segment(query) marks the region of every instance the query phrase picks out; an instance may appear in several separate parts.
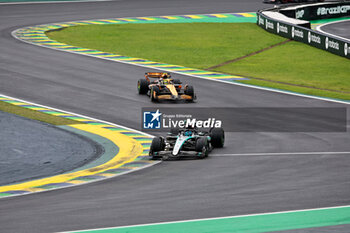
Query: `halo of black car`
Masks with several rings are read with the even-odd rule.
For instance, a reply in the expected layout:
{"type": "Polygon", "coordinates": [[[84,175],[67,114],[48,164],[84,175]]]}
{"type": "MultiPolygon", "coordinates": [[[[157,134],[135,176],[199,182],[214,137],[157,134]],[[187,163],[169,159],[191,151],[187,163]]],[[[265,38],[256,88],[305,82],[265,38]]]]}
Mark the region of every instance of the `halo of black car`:
{"type": "Polygon", "coordinates": [[[179,158],[185,156],[189,156],[196,157],[202,159],[206,158],[212,150],[214,148],[220,148],[224,146],[225,138],[225,134],[223,128],[213,128],[208,131],[200,131],[196,129],[186,128],[188,129],[171,129],[171,132],[166,136],[154,137],[150,148],[149,155],[152,159],[162,158],[164,160],[171,158],[179,158]]]}
{"type": "Polygon", "coordinates": [[[193,86],[187,84],[182,86],[182,82],[178,79],[172,79],[170,73],[154,72],[149,72],[145,74],[145,79],[139,79],[137,85],[139,94],[144,94],[148,95],[153,102],[160,100],[185,100],[190,102],[196,100],[196,95],[193,86]],[[154,78],[156,80],[150,80],[154,78]]]}

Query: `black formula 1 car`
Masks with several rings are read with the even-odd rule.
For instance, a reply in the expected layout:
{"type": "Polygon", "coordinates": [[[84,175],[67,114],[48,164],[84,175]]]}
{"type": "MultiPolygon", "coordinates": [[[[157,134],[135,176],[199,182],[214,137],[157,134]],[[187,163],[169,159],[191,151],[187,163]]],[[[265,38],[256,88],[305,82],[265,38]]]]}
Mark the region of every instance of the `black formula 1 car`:
{"type": "Polygon", "coordinates": [[[212,128],[209,132],[205,131],[199,131],[196,129],[187,128],[189,129],[172,129],[170,133],[165,137],[154,137],[150,148],[149,155],[152,159],[161,158],[164,160],[171,158],[178,158],[184,156],[193,156],[202,159],[208,157],[209,153],[214,148],[220,148],[224,146],[225,136],[223,128],[212,128]]]}
{"type": "Polygon", "coordinates": [[[193,86],[187,85],[182,85],[181,81],[177,79],[172,79],[170,73],[153,72],[145,73],[145,79],[140,79],[137,86],[139,94],[144,94],[148,95],[153,102],[160,100],[185,100],[190,102],[196,100],[196,95],[195,95],[193,86]],[[150,80],[154,78],[156,80],[150,80]]]}

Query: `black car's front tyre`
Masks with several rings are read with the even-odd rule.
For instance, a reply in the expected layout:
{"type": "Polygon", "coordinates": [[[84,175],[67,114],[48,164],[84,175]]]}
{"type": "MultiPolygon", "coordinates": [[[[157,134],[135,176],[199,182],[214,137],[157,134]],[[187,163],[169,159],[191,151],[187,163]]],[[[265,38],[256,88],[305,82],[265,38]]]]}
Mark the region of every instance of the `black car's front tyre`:
{"type": "Polygon", "coordinates": [[[222,148],[224,146],[225,136],[223,128],[214,128],[210,130],[211,141],[211,145],[215,148],[222,148]]]}
{"type": "Polygon", "coordinates": [[[152,141],[149,154],[152,158],[152,159],[154,158],[161,157],[158,155],[157,157],[157,153],[159,153],[159,152],[164,150],[165,146],[165,143],[163,138],[159,137],[154,137],[152,141]]]}
{"type": "Polygon", "coordinates": [[[198,157],[202,159],[208,156],[209,152],[209,148],[208,141],[207,137],[201,137],[197,139],[195,147],[196,152],[200,153],[198,157]]]}

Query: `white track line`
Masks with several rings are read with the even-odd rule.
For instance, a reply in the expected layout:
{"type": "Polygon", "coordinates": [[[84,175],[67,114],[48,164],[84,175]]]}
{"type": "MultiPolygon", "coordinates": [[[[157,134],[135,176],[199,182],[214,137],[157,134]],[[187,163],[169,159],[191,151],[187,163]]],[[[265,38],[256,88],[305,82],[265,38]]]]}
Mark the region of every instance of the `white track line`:
{"type": "Polygon", "coordinates": [[[157,223],[143,224],[130,225],[126,226],[114,227],[102,228],[88,229],[75,231],[71,231],[59,232],[60,233],[69,233],[67,232],[75,233],[73,232],[79,233],[77,232],[82,233],[86,231],[94,231],[103,230],[116,229],[120,229],[132,227],[140,227],[156,225],[162,225],[169,224],[182,223],[193,222],[202,221],[215,220],[233,218],[251,217],[255,216],[270,215],[275,215],[280,214],[291,213],[307,211],[314,211],[331,209],[344,208],[349,208],[350,206],[350,205],[347,205],[343,206],[337,206],[327,207],[317,208],[307,209],[293,210],[287,211],[271,212],[259,213],[243,215],[230,216],[220,217],[208,218],[196,219],[177,221],[161,222],[157,223]]]}
{"type": "MultiPolygon", "coordinates": [[[[206,78],[194,75],[188,74],[183,73],[165,69],[153,67],[150,67],[146,65],[136,64],[131,63],[122,61],[117,61],[112,59],[94,56],[95,55],[86,54],[78,53],[80,52],[67,51],[63,49],[54,48],[38,44],[23,40],[17,37],[15,34],[18,29],[12,32],[11,35],[15,38],[23,42],[34,45],[59,51],[64,52],[75,54],[102,59],[120,63],[136,66],[157,70],[163,71],[167,71],[173,73],[179,74],[185,76],[193,77],[203,79],[219,82],[233,85],[251,88],[267,91],[296,96],[307,98],[315,99],[329,102],[333,102],[343,104],[350,105],[350,101],[345,101],[333,99],[322,97],[306,95],[298,93],[291,92],[275,89],[257,86],[235,82],[226,81],[222,80],[218,80],[209,78],[206,78]]],[[[156,17],[154,16],[144,16],[147,17],[156,17]]],[[[128,17],[123,17],[126,18],[128,17]]],[[[83,21],[85,20],[80,20],[83,21]]]]}
{"type": "Polygon", "coordinates": [[[350,39],[348,38],[346,38],[339,36],[326,32],[321,29],[323,26],[327,26],[328,25],[337,23],[341,22],[350,21],[350,19],[346,19],[346,20],[337,21],[333,22],[329,22],[329,23],[322,24],[316,27],[316,30],[328,35],[336,37],[350,42],[350,39]]]}
{"type": "Polygon", "coordinates": [[[17,98],[5,95],[0,93],[0,95],[4,97],[13,99],[19,101],[34,105],[41,107],[50,109],[65,113],[81,117],[86,118],[91,120],[96,121],[103,123],[104,123],[118,127],[124,128],[124,129],[133,131],[153,138],[154,136],[143,132],[135,129],[130,128],[113,123],[102,120],[101,120],[83,115],[67,111],[56,108],[51,107],[35,103],[24,100],[17,98]]]}
{"type": "Polygon", "coordinates": [[[225,157],[248,156],[274,156],[293,155],[334,155],[339,155],[350,154],[350,150],[349,152],[287,152],[277,153],[250,153],[224,154],[212,154],[209,156],[220,157],[225,157]]]}

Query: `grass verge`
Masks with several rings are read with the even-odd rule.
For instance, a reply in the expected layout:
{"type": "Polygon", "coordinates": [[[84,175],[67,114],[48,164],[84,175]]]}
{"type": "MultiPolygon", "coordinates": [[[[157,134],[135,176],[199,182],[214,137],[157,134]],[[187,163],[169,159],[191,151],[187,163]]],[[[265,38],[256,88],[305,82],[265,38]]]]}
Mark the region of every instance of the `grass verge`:
{"type": "Polygon", "coordinates": [[[8,103],[1,101],[0,102],[0,111],[6,112],[17,115],[27,118],[47,123],[54,125],[62,125],[77,124],[77,121],[72,120],[63,118],[61,117],[54,116],[44,113],[18,106],[8,103]]]}
{"type": "Polygon", "coordinates": [[[253,79],[243,82],[255,85],[272,87],[302,93],[350,100],[350,72],[349,68],[350,64],[349,60],[315,48],[293,41],[271,49],[264,52],[236,62],[214,69],[220,72],[231,73],[264,79],[265,80],[255,80],[253,79]]]}
{"type": "MultiPolygon", "coordinates": [[[[153,24],[95,25],[70,27],[60,31],[49,32],[48,36],[53,39],[71,45],[134,57],[138,57],[154,61],[185,66],[195,68],[203,69],[220,64],[226,61],[241,57],[286,40],[286,39],[266,32],[252,23],[187,23],[183,24],[153,24]]],[[[350,79],[349,60],[298,42],[290,42],[288,43],[215,69],[215,71],[244,76],[262,78],[266,80],[250,80],[242,82],[256,85],[282,89],[307,94],[350,100],[350,79]]]]}
{"type": "Polygon", "coordinates": [[[47,35],[52,39],[71,45],[134,57],[145,58],[154,61],[185,66],[193,68],[197,68],[204,69],[237,57],[240,57],[245,55],[278,43],[286,39],[274,36],[268,33],[257,33],[256,25],[251,23],[177,23],[175,24],[146,24],[100,25],[78,26],[71,27],[58,31],[47,32],[47,35]]]}

